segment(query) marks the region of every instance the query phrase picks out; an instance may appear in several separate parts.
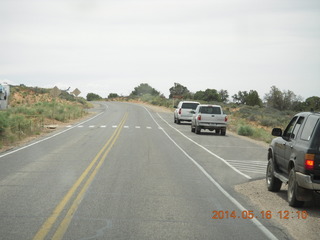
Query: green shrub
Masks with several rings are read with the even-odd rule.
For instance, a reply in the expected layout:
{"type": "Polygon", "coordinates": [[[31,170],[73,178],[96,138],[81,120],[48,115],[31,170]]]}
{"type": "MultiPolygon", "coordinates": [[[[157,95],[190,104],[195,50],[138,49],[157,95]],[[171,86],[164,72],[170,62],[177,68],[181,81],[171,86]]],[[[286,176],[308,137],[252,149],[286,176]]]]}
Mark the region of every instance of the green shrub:
{"type": "Polygon", "coordinates": [[[262,128],[256,128],[255,127],[254,132],[252,137],[255,139],[263,141],[267,143],[270,143],[273,138],[271,134],[271,133],[266,130],[262,128]]]}
{"type": "Polygon", "coordinates": [[[253,128],[248,125],[240,125],[242,126],[238,127],[238,131],[237,129],[238,135],[247,136],[253,136],[254,132],[253,128]]]}
{"type": "Polygon", "coordinates": [[[274,118],[269,117],[265,117],[263,118],[259,121],[262,126],[270,127],[274,127],[277,126],[277,125],[279,122],[280,121],[274,118]]]}
{"type": "Polygon", "coordinates": [[[9,123],[8,119],[9,115],[8,112],[2,111],[0,113],[0,135],[2,134],[9,125],[9,123]]]}

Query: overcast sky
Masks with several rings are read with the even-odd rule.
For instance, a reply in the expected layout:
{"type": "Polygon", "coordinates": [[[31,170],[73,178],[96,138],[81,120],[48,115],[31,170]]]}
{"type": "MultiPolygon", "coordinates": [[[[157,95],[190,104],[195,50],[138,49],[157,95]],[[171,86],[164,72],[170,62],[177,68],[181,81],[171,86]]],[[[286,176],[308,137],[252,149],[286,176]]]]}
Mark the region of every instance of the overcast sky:
{"type": "Polygon", "coordinates": [[[320,96],[320,0],[123,0],[0,0],[0,82],[6,81],[10,83],[30,86],[80,89],[84,98],[88,92],[96,93],[103,97],[107,97],[109,93],[128,94],[141,83],[147,83],[165,95],[169,96],[169,90],[176,82],[185,86],[192,92],[209,88],[228,90],[230,96],[240,91],[257,90],[262,99],[274,84],[281,90],[290,90],[304,98],[312,96],[320,96]]]}

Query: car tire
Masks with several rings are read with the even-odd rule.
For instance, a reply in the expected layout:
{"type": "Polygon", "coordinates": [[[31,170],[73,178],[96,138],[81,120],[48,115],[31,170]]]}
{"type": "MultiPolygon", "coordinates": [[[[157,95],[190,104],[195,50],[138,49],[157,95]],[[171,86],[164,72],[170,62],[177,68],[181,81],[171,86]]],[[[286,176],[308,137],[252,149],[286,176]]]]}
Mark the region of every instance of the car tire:
{"type": "Polygon", "coordinates": [[[200,134],[201,132],[201,128],[196,125],[195,128],[195,132],[196,134],[200,134]]]}
{"type": "Polygon", "coordinates": [[[271,157],[268,161],[268,163],[266,173],[266,177],[267,189],[270,191],[275,192],[279,192],[281,188],[282,184],[282,181],[274,176],[274,163],[272,158],[271,157]]]}
{"type": "Polygon", "coordinates": [[[226,129],[221,129],[221,135],[224,136],[226,135],[226,129]]]}
{"type": "Polygon", "coordinates": [[[299,186],[298,186],[296,181],[295,172],[294,168],[293,167],[290,171],[289,175],[288,186],[288,200],[289,206],[294,207],[303,207],[301,206],[305,203],[302,201],[297,200],[297,194],[299,186]]]}
{"type": "Polygon", "coordinates": [[[194,134],[195,130],[195,129],[191,123],[191,132],[193,132],[194,134]]]}

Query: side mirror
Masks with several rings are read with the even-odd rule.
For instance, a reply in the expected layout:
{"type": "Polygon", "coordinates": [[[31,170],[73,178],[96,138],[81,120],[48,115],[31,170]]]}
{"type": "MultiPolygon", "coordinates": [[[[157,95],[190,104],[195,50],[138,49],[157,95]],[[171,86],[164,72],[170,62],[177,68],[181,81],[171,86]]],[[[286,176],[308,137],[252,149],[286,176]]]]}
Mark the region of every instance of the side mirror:
{"type": "Polygon", "coordinates": [[[275,136],[282,136],[282,129],[278,128],[274,128],[272,131],[272,135],[275,136]]]}

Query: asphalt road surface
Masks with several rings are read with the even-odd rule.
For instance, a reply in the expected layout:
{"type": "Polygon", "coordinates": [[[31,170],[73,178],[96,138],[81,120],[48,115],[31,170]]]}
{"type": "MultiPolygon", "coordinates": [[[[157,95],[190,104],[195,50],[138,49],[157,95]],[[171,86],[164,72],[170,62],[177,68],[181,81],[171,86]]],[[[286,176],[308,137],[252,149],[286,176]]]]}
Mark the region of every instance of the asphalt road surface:
{"type": "Polygon", "coordinates": [[[21,148],[17,148],[0,155],[0,239],[176,239],[288,239],[280,227],[275,226],[241,198],[233,189],[233,185],[264,177],[266,161],[266,148],[229,134],[223,137],[205,130],[200,136],[190,132],[190,124],[174,125],[172,113],[160,112],[137,104],[110,102],[96,103],[95,110],[97,114],[79,123],[69,126],[36,140],[21,148]]]}

